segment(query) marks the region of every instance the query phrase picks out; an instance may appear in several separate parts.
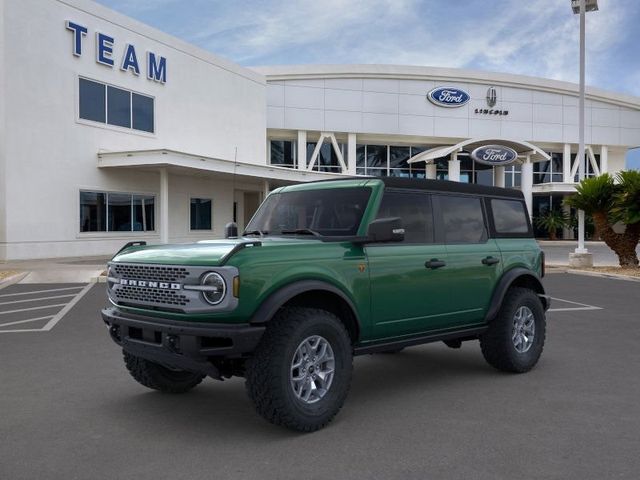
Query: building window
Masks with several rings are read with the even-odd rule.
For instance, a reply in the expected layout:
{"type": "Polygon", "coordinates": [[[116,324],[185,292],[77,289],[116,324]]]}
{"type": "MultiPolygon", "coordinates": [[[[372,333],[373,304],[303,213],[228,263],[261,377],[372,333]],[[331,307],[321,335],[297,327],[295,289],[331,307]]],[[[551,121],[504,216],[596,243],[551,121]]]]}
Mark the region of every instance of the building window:
{"type": "Polygon", "coordinates": [[[427,148],[420,146],[367,145],[357,145],[356,152],[356,172],[358,175],[377,176],[389,176],[411,178],[426,178],[425,165],[421,163],[417,165],[409,164],[408,160],[419,153],[423,152],[427,148]]]}
{"type": "Polygon", "coordinates": [[[190,230],[212,230],[212,199],[196,198],[190,198],[190,230]]]}
{"type": "Polygon", "coordinates": [[[82,119],[150,133],[154,133],[154,98],[120,88],[86,79],[79,78],[79,117],[82,119]]]}
{"type": "MultiPolygon", "coordinates": [[[[312,169],[314,171],[340,173],[342,170],[336,153],[331,142],[323,142],[316,161],[312,169]]],[[[307,142],[307,165],[309,165],[317,144],[314,142],[307,142]]],[[[346,145],[341,143],[337,143],[345,163],[347,158],[346,153],[346,145]]]]}
{"type": "Polygon", "coordinates": [[[296,141],[270,140],[270,164],[272,165],[289,168],[297,168],[296,141]]]}
{"type": "Polygon", "coordinates": [[[553,157],[549,161],[535,162],[533,166],[533,184],[552,183],[554,182],[559,183],[563,182],[563,153],[553,152],[549,154],[553,157]]]}
{"type": "Polygon", "coordinates": [[[505,167],[505,188],[521,188],[521,165],[510,165],[505,167]]]}
{"type": "Polygon", "coordinates": [[[155,197],[151,195],[144,195],[120,193],[100,192],[80,191],[80,232],[110,232],[155,231],[155,197]]]}

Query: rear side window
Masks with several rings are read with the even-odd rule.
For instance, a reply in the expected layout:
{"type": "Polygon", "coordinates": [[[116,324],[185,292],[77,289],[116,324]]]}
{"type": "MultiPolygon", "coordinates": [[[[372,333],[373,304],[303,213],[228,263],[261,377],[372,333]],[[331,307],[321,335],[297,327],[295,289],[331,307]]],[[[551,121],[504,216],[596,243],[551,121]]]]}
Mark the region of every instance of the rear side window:
{"type": "Polygon", "coordinates": [[[488,237],[483,214],[481,199],[476,197],[443,196],[439,196],[439,202],[444,229],[445,242],[451,244],[482,243],[486,241],[488,237]]]}
{"type": "Polygon", "coordinates": [[[491,199],[491,208],[493,216],[493,220],[496,233],[501,234],[528,234],[529,230],[528,215],[523,202],[513,200],[491,199]]]}
{"type": "Polygon", "coordinates": [[[405,231],[404,243],[433,243],[433,219],[430,198],[429,194],[417,193],[408,193],[389,191],[385,192],[376,218],[400,217],[405,231]]]}

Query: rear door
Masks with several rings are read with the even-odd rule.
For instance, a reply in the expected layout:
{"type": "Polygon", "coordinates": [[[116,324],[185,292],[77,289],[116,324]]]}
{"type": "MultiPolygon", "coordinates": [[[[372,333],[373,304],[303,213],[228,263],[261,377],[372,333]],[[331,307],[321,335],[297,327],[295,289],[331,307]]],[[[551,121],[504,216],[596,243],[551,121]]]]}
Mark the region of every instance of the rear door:
{"type": "Polygon", "coordinates": [[[444,279],[446,275],[444,266],[447,261],[445,247],[434,234],[432,207],[430,194],[423,192],[396,190],[385,190],[377,218],[401,217],[405,231],[405,238],[403,242],[391,243],[369,244],[365,248],[369,262],[373,332],[375,338],[382,338],[413,334],[439,328],[443,321],[443,317],[450,308],[449,286],[444,279]],[[426,262],[433,262],[434,268],[425,267],[426,262]],[[443,267],[438,267],[436,262],[442,262],[443,267]]]}
{"type": "Polygon", "coordinates": [[[449,326],[453,327],[482,322],[487,311],[494,288],[502,272],[501,255],[495,240],[489,237],[488,221],[482,197],[456,194],[448,195],[434,195],[433,201],[434,209],[437,214],[436,222],[442,228],[447,255],[447,268],[442,270],[446,274],[445,282],[452,287],[449,295],[456,295],[449,326]]]}

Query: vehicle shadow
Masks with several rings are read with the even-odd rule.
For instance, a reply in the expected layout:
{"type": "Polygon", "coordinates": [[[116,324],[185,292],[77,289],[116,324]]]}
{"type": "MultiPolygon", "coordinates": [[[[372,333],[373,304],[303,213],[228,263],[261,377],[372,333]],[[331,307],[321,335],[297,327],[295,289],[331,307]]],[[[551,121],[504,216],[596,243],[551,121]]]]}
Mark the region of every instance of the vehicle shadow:
{"type": "MultiPolygon", "coordinates": [[[[191,392],[180,395],[173,395],[144,390],[136,384],[127,389],[127,396],[120,391],[103,404],[103,408],[121,424],[133,430],[143,429],[151,434],[162,435],[173,432],[188,432],[189,442],[210,442],[213,430],[215,435],[227,438],[244,438],[257,435],[263,440],[274,440],[290,438],[300,434],[272,426],[256,414],[244,388],[244,379],[235,378],[222,382],[206,381],[191,392]]],[[[423,346],[409,349],[395,354],[380,354],[357,357],[354,363],[354,375],[350,392],[346,402],[345,410],[357,405],[358,414],[366,416],[368,411],[375,412],[386,402],[413,402],[416,395],[426,391],[439,389],[453,382],[463,383],[468,380],[501,375],[486,364],[476,349],[450,350],[423,346]]],[[[334,423],[342,423],[344,415],[339,415],[334,423]]]]}

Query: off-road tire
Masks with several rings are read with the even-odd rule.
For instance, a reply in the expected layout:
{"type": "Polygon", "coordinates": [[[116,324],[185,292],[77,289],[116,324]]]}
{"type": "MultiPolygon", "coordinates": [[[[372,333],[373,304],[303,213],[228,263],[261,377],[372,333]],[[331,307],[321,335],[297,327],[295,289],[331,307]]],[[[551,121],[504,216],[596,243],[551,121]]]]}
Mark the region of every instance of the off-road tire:
{"type": "Polygon", "coordinates": [[[529,371],[536,365],[543,350],[546,332],[546,322],[544,309],[541,301],[535,292],[526,288],[512,287],[506,293],[501,307],[497,315],[490,323],[487,331],[480,336],[480,344],[482,353],[486,361],[496,369],[507,372],[522,373],[529,371]],[[533,343],[527,352],[521,353],[517,351],[512,340],[514,319],[515,312],[522,306],[528,307],[534,315],[535,323],[535,330],[533,343]]]}
{"type": "Polygon", "coordinates": [[[123,351],[124,359],[127,370],[136,381],[145,387],[167,393],[184,393],[192,389],[203,381],[204,375],[192,372],[180,370],[171,370],[163,366],[158,364],[123,351]]]}
{"type": "Polygon", "coordinates": [[[282,308],[270,321],[264,335],[254,353],[247,363],[246,378],[246,390],[258,413],[271,423],[302,432],[311,432],[326,426],[334,417],[342,406],[349,390],[352,372],[352,346],[348,332],[340,319],[331,313],[320,309],[296,307],[282,308]],[[314,335],[319,335],[328,341],[334,353],[335,363],[333,380],[325,396],[312,404],[306,404],[296,397],[290,384],[291,364],[295,351],[303,340],[314,335]]]}

